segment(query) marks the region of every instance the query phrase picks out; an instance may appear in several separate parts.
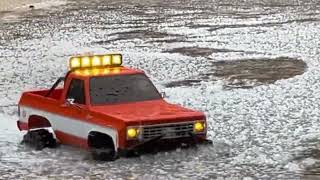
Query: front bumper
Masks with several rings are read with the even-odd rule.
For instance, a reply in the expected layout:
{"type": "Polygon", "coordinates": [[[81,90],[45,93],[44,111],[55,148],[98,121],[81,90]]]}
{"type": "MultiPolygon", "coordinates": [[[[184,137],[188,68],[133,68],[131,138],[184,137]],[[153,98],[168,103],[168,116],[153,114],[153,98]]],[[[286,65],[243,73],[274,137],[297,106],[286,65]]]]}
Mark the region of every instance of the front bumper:
{"type": "Polygon", "coordinates": [[[212,141],[206,139],[205,135],[200,135],[190,134],[190,136],[188,137],[179,138],[171,139],[164,139],[160,136],[154,138],[147,141],[136,143],[124,149],[118,149],[118,154],[121,156],[126,156],[137,155],[141,154],[148,153],[163,151],[167,151],[175,149],[180,147],[183,148],[193,147],[200,144],[204,144],[209,145],[207,144],[212,144],[212,141]]]}

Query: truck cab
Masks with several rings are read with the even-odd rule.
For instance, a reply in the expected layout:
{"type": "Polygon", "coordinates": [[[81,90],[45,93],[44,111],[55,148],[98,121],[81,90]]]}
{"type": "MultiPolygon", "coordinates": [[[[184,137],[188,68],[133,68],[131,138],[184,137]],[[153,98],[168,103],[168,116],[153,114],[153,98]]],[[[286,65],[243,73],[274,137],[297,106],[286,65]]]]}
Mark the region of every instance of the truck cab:
{"type": "Polygon", "coordinates": [[[36,142],[40,141],[39,149],[48,146],[53,142],[77,146],[92,150],[93,158],[103,160],[115,159],[118,155],[141,151],[151,144],[151,147],[167,145],[170,141],[174,144],[187,143],[200,143],[206,141],[206,119],[204,113],[166,102],[153,84],[143,71],[122,66],[122,54],[106,54],[104,55],[80,56],[71,57],[69,61],[70,70],[65,77],[59,78],[50,89],[24,92],[19,102],[19,114],[18,127],[21,131],[26,130],[26,141],[36,142]],[[44,139],[38,138],[39,134],[43,134],[44,139]],[[52,132],[43,129],[46,128],[52,128],[52,132]],[[63,82],[63,86],[58,89],[58,85],[63,82]]]}

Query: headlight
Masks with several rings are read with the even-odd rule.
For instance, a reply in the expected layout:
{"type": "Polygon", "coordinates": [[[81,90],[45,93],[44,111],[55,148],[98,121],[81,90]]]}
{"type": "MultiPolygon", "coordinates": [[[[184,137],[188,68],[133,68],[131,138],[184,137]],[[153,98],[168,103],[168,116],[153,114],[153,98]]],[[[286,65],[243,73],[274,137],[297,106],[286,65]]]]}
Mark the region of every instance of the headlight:
{"type": "Polygon", "coordinates": [[[139,128],[133,127],[131,127],[127,129],[127,139],[134,139],[138,138],[140,132],[139,128]]]}
{"type": "Polygon", "coordinates": [[[203,121],[198,121],[194,123],[194,128],[193,128],[195,133],[200,133],[205,131],[206,127],[205,122],[203,121]]]}

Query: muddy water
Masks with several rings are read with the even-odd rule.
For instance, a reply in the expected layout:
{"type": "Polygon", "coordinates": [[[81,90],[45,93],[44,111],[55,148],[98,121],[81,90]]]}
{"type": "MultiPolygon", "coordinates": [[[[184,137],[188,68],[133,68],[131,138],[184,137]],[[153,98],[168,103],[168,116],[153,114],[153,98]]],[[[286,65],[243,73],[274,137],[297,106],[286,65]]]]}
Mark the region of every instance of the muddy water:
{"type": "Polygon", "coordinates": [[[319,20],[320,16],[318,1],[304,0],[282,0],[278,1],[204,0],[185,1],[179,0],[168,1],[146,0],[123,1],[79,0],[69,1],[60,6],[44,6],[23,12],[11,12],[0,17],[0,110],[1,114],[0,153],[0,179],[95,179],[272,179],[299,179],[317,177],[318,167],[320,160],[318,155],[320,126],[319,122],[320,92],[319,20]],[[161,91],[165,91],[169,102],[176,103],[206,112],[209,138],[214,142],[213,146],[187,150],[179,150],[134,158],[124,158],[108,163],[99,163],[92,160],[87,152],[67,146],[37,152],[20,145],[21,134],[15,129],[16,106],[22,91],[36,88],[49,88],[56,79],[67,71],[67,58],[71,55],[87,52],[97,52],[123,52],[125,65],[145,70],[161,91]]]}

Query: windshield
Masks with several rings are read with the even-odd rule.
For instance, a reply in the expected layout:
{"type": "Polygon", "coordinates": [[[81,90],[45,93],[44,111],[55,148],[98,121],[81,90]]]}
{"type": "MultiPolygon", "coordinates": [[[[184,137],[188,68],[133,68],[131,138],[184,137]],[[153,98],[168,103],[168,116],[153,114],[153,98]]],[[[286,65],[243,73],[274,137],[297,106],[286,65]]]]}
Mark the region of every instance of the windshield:
{"type": "Polygon", "coordinates": [[[114,76],[92,77],[90,80],[90,88],[91,104],[96,105],[110,104],[119,103],[130,102],[151,100],[160,99],[161,97],[157,90],[149,79],[143,74],[133,74],[131,75],[118,75],[114,76]]]}

